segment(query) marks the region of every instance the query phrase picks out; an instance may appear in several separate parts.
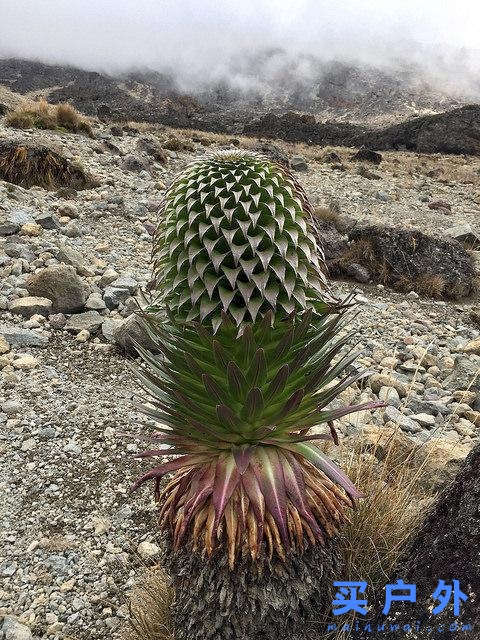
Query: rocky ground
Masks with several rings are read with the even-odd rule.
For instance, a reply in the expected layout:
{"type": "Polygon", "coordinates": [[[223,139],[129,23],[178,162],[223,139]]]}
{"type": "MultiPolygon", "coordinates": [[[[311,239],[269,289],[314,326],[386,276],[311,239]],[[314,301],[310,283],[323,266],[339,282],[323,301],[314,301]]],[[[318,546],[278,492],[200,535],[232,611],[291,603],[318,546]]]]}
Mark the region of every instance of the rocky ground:
{"type": "MultiPolygon", "coordinates": [[[[132,396],[137,390],[123,349],[137,293],[149,279],[150,234],[162,194],[172,175],[206,147],[189,134],[192,151],[166,151],[167,162],[161,162],[157,138],[150,134],[150,146],[139,141],[147,134],[95,125],[96,139],[45,131],[18,132],[0,124],[0,139],[42,142],[81,164],[101,182],[99,187],[78,192],[25,189],[0,181],[0,538],[0,618],[6,615],[1,632],[6,640],[48,637],[56,640],[116,637],[128,618],[128,593],[144,565],[154,562],[157,551],[153,504],[146,491],[132,496],[127,491],[143,465],[131,457],[138,445],[124,433],[145,431],[148,425],[132,406],[132,396]]],[[[397,426],[404,437],[433,451],[429,464],[435,481],[446,479],[480,436],[480,320],[475,299],[449,303],[419,298],[417,294],[398,294],[376,285],[338,282],[333,285],[339,295],[357,287],[360,314],[351,322],[358,332],[360,361],[375,372],[366,387],[345,392],[344,401],[384,398],[388,408],[342,420],[338,428],[347,439],[366,424],[366,438],[374,438],[384,426],[397,426]]],[[[324,150],[284,144],[281,150],[293,158],[299,178],[316,206],[331,205],[353,220],[399,225],[442,237],[458,234],[458,226],[469,225],[473,240],[480,230],[480,158],[387,152],[378,167],[351,161],[352,150],[336,149],[338,160],[325,162],[324,150]]],[[[229,140],[211,137],[210,147],[229,140]]],[[[241,139],[236,144],[255,144],[241,139]]]]}

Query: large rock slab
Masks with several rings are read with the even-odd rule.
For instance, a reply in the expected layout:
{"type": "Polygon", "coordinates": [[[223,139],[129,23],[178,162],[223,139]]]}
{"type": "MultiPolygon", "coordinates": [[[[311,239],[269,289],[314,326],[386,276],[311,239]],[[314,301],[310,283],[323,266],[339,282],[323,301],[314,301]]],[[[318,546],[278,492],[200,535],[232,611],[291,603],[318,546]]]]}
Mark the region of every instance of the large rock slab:
{"type": "Polygon", "coordinates": [[[0,335],[3,335],[8,344],[13,347],[40,347],[45,346],[48,342],[48,337],[29,329],[25,329],[17,326],[11,326],[4,324],[0,324],[0,335]]]}
{"type": "Polygon", "coordinates": [[[480,105],[472,104],[435,115],[427,115],[412,119],[377,130],[372,130],[363,137],[363,143],[373,149],[406,149],[426,153],[446,153],[480,155],[480,105]]]}
{"type": "Polygon", "coordinates": [[[89,331],[89,333],[93,333],[97,331],[101,325],[104,319],[96,310],[89,311],[72,315],[67,321],[65,328],[67,330],[76,333],[85,330],[89,331]]]}
{"type": "Polygon", "coordinates": [[[52,302],[50,299],[42,297],[27,296],[27,297],[17,299],[11,302],[8,309],[13,313],[28,318],[36,314],[39,314],[44,316],[48,316],[52,308],[52,302]]]}

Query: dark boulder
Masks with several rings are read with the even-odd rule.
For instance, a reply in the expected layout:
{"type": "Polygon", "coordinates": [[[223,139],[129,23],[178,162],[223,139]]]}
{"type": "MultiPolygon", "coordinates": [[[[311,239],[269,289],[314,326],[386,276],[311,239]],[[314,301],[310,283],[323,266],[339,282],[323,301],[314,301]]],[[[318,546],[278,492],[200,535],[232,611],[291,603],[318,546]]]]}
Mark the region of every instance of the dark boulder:
{"type": "Polygon", "coordinates": [[[43,146],[32,146],[26,143],[6,141],[1,141],[0,146],[0,179],[27,188],[37,186],[51,190],[57,190],[62,187],[69,187],[80,190],[98,186],[98,181],[86,173],[80,165],[73,163],[55,151],[43,146]]]}
{"type": "Polygon", "coordinates": [[[279,138],[289,141],[301,141],[309,144],[324,145],[355,146],[356,142],[366,130],[360,126],[347,123],[335,122],[318,123],[312,114],[302,114],[290,111],[280,115],[270,112],[258,119],[246,124],[244,128],[244,134],[274,138],[279,138]]]}
{"type": "Polygon", "coordinates": [[[375,131],[368,133],[364,139],[364,144],[373,149],[404,149],[427,153],[438,153],[480,155],[480,105],[473,104],[439,114],[419,117],[375,131]]]}
{"type": "Polygon", "coordinates": [[[366,147],[361,147],[356,153],[351,156],[351,161],[365,161],[370,162],[376,165],[380,164],[382,160],[382,156],[381,154],[366,147]]]}
{"type": "Polygon", "coordinates": [[[474,259],[461,243],[454,240],[437,238],[418,231],[393,227],[366,225],[354,225],[349,231],[346,225],[345,234],[340,230],[341,216],[334,225],[331,221],[314,219],[313,223],[318,241],[323,248],[328,269],[332,277],[350,277],[360,282],[372,281],[405,292],[415,291],[425,297],[459,299],[475,294],[479,287],[479,275],[476,270],[474,259]]]}
{"type": "Polygon", "coordinates": [[[387,617],[382,615],[383,594],[377,594],[377,604],[374,608],[377,617],[371,625],[373,630],[384,623],[387,631],[376,634],[370,632],[363,637],[392,640],[404,637],[397,631],[389,632],[390,625],[398,625],[400,631],[406,625],[413,626],[407,637],[413,640],[428,640],[435,637],[450,638],[464,637],[478,638],[480,633],[480,554],[479,550],[480,528],[480,445],[477,445],[468,456],[453,482],[444,488],[419,529],[413,536],[398,561],[392,576],[387,577],[386,582],[392,583],[401,578],[406,584],[416,584],[417,595],[415,603],[393,603],[391,612],[387,617]],[[451,603],[442,612],[432,613],[432,605],[438,605],[438,601],[432,600],[432,595],[440,580],[452,586],[454,580],[459,581],[459,587],[469,598],[460,604],[460,615],[454,616],[451,603]],[[472,633],[462,633],[451,628],[451,624],[461,629],[463,625],[471,625],[472,633]],[[444,629],[440,636],[437,629],[443,625],[444,629]],[[421,630],[416,632],[416,622],[421,630]]]}

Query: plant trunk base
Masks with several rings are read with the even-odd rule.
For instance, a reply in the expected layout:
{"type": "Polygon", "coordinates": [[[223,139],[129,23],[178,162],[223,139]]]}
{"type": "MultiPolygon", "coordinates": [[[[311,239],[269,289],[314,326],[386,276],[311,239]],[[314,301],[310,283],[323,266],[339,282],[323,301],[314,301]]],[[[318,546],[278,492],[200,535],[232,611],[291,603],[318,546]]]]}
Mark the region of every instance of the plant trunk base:
{"type": "Polygon", "coordinates": [[[326,619],[331,608],[334,580],[339,578],[341,569],[339,555],[333,543],[325,547],[311,546],[302,553],[289,553],[286,564],[274,557],[271,561],[265,558],[262,562],[252,562],[249,556],[238,560],[233,571],[229,569],[225,553],[220,549],[209,559],[187,547],[174,552],[168,539],[162,564],[171,576],[175,595],[173,610],[174,635],[176,640],[298,640],[306,637],[304,630],[310,625],[326,619]]]}

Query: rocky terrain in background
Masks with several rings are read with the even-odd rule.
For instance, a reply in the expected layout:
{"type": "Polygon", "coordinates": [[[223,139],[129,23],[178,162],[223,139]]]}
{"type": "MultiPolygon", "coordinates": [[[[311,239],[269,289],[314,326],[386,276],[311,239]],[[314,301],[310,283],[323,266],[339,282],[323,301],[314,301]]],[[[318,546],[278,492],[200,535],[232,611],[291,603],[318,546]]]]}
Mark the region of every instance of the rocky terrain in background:
{"type": "MultiPolygon", "coordinates": [[[[357,145],[359,136],[368,133],[371,147],[378,128],[383,132],[378,141],[380,148],[392,148],[392,144],[414,149],[411,135],[393,135],[388,127],[421,116],[430,116],[480,101],[480,87],[478,83],[462,93],[449,92],[440,81],[433,82],[420,68],[399,64],[392,70],[321,60],[308,55],[294,66],[282,58],[284,51],[269,50],[242,61],[240,65],[232,67],[231,79],[211,81],[200,78],[197,87],[186,90],[180,87],[172,74],[146,70],[136,70],[117,76],[74,68],[16,59],[0,59],[0,105],[11,107],[23,98],[46,97],[50,103],[69,102],[86,115],[123,121],[133,120],[225,133],[263,135],[318,144],[357,145]],[[292,118],[278,122],[287,112],[306,115],[303,123],[292,118]],[[309,71],[301,75],[302,63],[309,71]]],[[[478,123],[475,138],[478,153],[478,123]]],[[[472,153],[466,147],[458,152],[472,153]]]]}
{"type": "MultiPolygon", "coordinates": [[[[0,561],[0,617],[5,616],[1,633],[9,640],[37,638],[72,639],[118,637],[128,615],[127,595],[145,565],[153,563],[159,550],[155,536],[155,508],[147,490],[133,497],[127,491],[144,465],[131,457],[139,445],[124,434],[145,432],[149,423],[131,405],[137,389],[127,360],[132,334],[142,339],[135,324],[136,300],[149,279],[150,241],[162,195],[172,176],[196,155],[229,145],[259,148],[288,161],[316,207],[334,217],[335,225],[319,214],[319,230],[324,229],[326,248],[334,254],[335,242],[347,242],[352,229],[390,225],[427,234],[433,244],[456,239],[455,252],[465,251],[480,271],[480,158],[386,150],[380,157],[351,148],[328,148],[277,141],[273,144],[253,138],[221,136],[99,121],[93,123],[94,137],[49,131],[11,129],[0,120],[0,142],[46,146],[96,179],[88,188],[25,188],[0,179],[0,561]]],[[[363,427],[366,445],[374,443],[385,427],[396,427],[401,446],[421,445],[419,456],[428,451],[429,482],[439,484],[452,474],[480,436],[480,319],[477,295],[454,301],[426,298],[413,291],[398,293],[378,284],[363,266],[352,263],[351,280],[332,284],[339,297],[356,288],[360,314],[351,320],[357,336],[360,363],[374,371],[367,385],[344,392],[343,402],[362,402],[380,398],[387,403],[386,409],[342,419],[336,425],[346,443],[363,427]]],[[[1,95],[12,100],[12,88],[22,93],[79,82],[78,76],[35,69],[36,85],[21,76],[6,78],[6,65],[0,67],[0,84],[11,87],[1,95]]]]}

